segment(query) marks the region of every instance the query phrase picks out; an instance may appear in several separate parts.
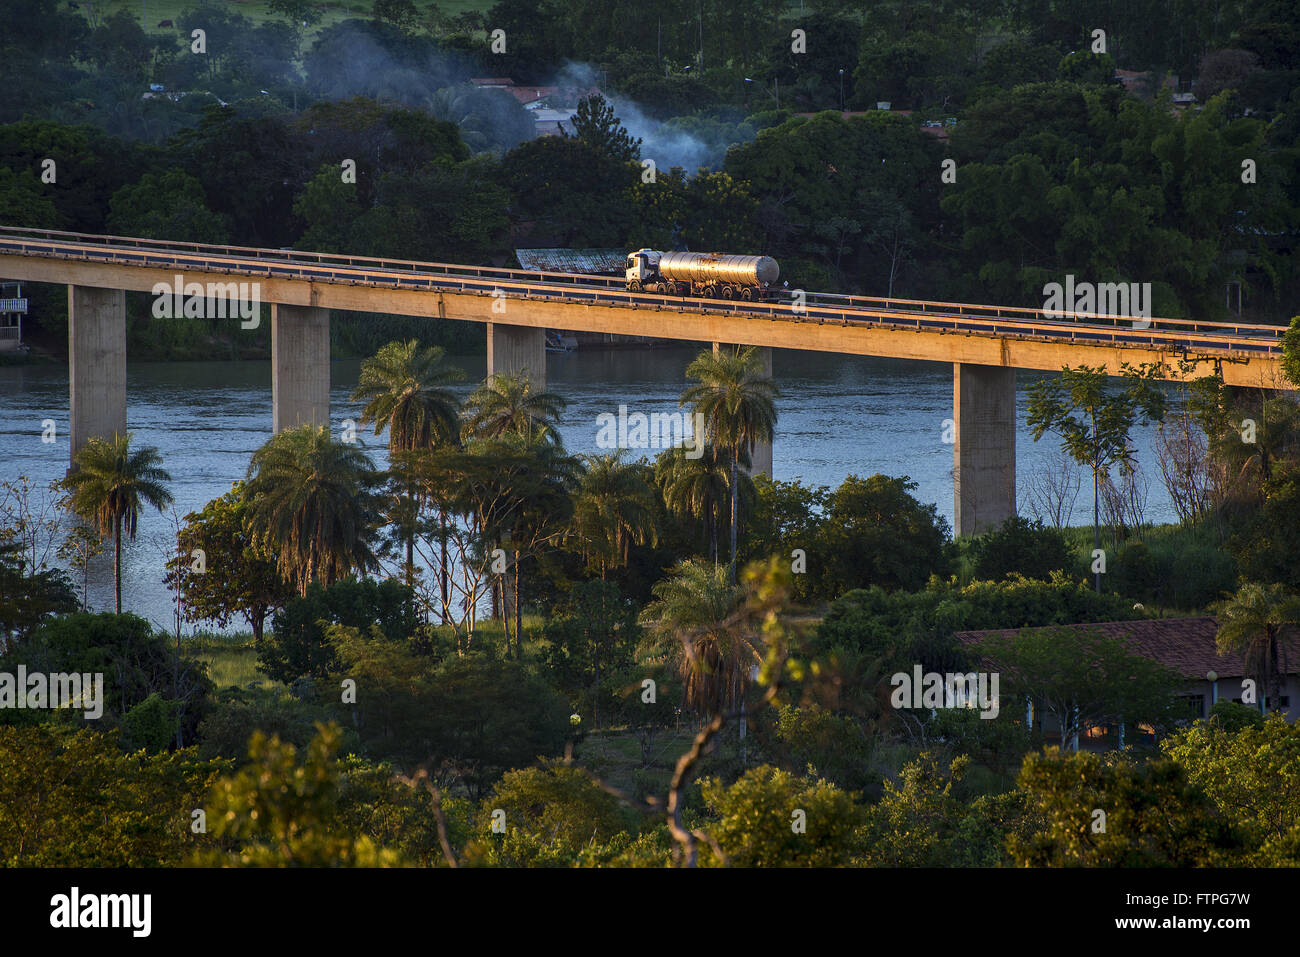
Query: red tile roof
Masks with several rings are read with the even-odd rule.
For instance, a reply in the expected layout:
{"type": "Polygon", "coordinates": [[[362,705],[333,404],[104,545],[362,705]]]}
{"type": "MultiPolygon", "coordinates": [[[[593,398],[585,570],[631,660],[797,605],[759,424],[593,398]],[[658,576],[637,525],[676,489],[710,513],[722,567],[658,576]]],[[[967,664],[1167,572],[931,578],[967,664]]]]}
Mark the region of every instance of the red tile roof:
{"type": "MultiPolygon", "coordinates": [[[[1212,617],[1199,617],[1113,622],[1062,626],[1073,629],[1098,629],[1108,638],[1123,640],[1133,653],[1165,665],[1190,680],[1204,680],[1207,672],[1213,671],[1223,678],[1245,677],[1244,663],[1237,654],[1218,655],[1216,646],[1217,620],[1212,617]]],[[[1300,634],[1292,632],[1280,642],[1281,665],[1286,674],[1300,674],[1300,634]]],[[[978,645],[986,636],[997,635],[1009,636],[1028,629],[1004,629],[1000,630],[958,632],[954,636],[965,645],[978,645]]]]}

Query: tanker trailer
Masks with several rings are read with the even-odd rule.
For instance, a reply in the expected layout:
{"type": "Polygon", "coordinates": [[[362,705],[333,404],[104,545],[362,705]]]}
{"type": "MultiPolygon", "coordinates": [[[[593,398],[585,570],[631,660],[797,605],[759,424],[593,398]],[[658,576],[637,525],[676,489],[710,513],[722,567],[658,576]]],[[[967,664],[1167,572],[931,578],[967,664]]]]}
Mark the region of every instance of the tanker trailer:
{"type": "Polygon", "coordinates": [[[665,252],[642,249],[628,254],[626,275],[628,290],[708,298],[754,300],[768,298],[779,276],[779,265],[769,256],[730,255],[715,253],[665,252]]]}

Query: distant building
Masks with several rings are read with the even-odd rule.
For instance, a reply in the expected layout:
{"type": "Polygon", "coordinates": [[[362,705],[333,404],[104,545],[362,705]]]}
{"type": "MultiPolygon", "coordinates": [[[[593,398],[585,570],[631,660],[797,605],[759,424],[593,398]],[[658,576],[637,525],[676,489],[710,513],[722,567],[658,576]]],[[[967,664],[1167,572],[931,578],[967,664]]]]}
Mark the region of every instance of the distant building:
{"type": "Polygon", "coordinates": [[[627,250],[596,248],[589,249],[545,248],[521,248],[514,251],[522,269],[533,271],[572,273],[591,275],[624,276],[626,270],[627,250]]]}
{"type": "MultiPolygon", "coordinates": [[[[1213,705],[1220,701],[1243,702],[1243,680],[1247,675],[1244,661],[1236,654],[1219,655],[1216,642],[1218,623],[1214,617],[1198,617],[1127,621],[1063,626],[1075,630],[1097,629],[1108,638],[1122,640],[1130,653],[1162,664],[1179,674],[1184,683],[1177,695],[1185,701],[1188,720],[1207,718],[1213,705]]],[[[1293,631],[1282,636],[1279,667],[1284,676],[1280,702],[1264,702],[1269,711],[1279,707],[1290,722],[1300,718],[1300,635],[1293,631]]],[[[1089,727],[1081,733],[1080,748],[1099,749],[1117,746],[1117,729],[1112,727],[1089,727]]],[[[998,635],[1009,636],[1037,628],[957,632],[954,638],[976,651],[985,638],[998,635]]],[[[1035,705],[1036,725],[1047,734],[1059,734],[1059,725],[1052,716],[1035,705]]],[[[1141,729],[1129,728],[1128,744],[1141,735],[1141,729]]],[[[1259,701],[1264,701],[1268,688],[1257,688],[1259,701]]],[[[986,661],[987,668],[997,670],[997,662],[986,661]]],[[[1003,709],[1010,708],[1009,702],[1003,702],[1003,709]]]]}
{"type": "Polygon", "coordinates": [[[21,284],[16,282],[0,283],[0,351],[18,351],[26,348],[22,342],[22,317],[28,312],[28,300],[23,297],[21,284]]]}
{"type": "Polygon", "coordinates": [[[534,116],[535,136],[556,135],[572,131],[570,120],[576,111],[578,103],[584,98],[601,90],[595,86],[517,86],[510,77],[491,77],[487,78],[471,78],[470,83],[481,89],[496,89],[510,94],[534,116]]]}

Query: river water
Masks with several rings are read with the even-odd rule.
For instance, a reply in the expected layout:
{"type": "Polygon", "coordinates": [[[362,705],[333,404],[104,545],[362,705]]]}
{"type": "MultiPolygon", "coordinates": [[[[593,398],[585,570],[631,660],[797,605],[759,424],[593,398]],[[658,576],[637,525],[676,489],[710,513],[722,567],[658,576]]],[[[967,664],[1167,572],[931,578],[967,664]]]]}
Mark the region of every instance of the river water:
{"type": "MultiPolygon", "coordinates": [[[[952,416],[952,366],[948,364],[777,350],[772,364],[781,392],[773,468],[775,478],[835,487],[848,475],[907,475],[918,484],[913,494],[953,522],[952,445],[943,443],[944,420],[952,416]]],[[[245,474],[251,453],[271,435],[271,367],[268,361],[139,363],[128,365],[128,426],[137,442],[156,446],[172,479],[170,486],[180,517],[224,493],[245,474]]],[[[699,349],[684,346],[649,350],[594,350],[548,355],[547,386],[569,400],[560,429],[567,449],[576,453],[597,453],[598,416],[627,404],[629,412],[676,412],[687,365],[699,349]]],[[[68,461],[68,383],[66,370],[56,366],[0,368],[0,478],[26,476],[41,487],[64,476],[68,461]],[[58,430],[54,443],[41,442],[42,421],[53,418],[58,430]]],[[[142,515],[136,542],[124,546],[124,606],[162,625],[171,621],[172,600],[162,580],[171,519],[150,510],[142,515]]],[[[1018,376],[1017,470],[1021,514],[1031,514],[1025,484],[1034,470],[1058,467],[1058,442],[1050,435],[1035,444],[1026,426],[1027,386],[1041,374],[1022,371],[1018,376]]],[[[1148,480],[1147,521],[1175,521],[1152,449],[1154,428],[1138,426],[1133,437],[1148,480]]],[[[336,431],[345,418],[359,418],[360,405],[349,400],[359,372],[359,361],[332,362],[331,414],[336,431]]],[[[111,546],[91,566],[88,591],[91,610],[111,610],[113,598],[111,546]]],[[[466,373],[465,395],[486,374],[485,358],[465,357],[454,360],[466,373]]],[[[1091,491],[1085,478],[1075,505],[1072,524],[1091,524],[1091,491]]],[[[386,464],[385,438],[364,431],[361,438],[381,468],[386,464]]]]}

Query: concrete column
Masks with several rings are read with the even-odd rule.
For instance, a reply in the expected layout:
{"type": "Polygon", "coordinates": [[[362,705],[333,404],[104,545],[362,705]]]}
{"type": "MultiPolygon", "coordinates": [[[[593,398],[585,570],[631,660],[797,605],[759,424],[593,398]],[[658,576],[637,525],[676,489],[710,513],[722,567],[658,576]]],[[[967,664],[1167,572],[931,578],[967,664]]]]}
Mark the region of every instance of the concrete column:
{"type": "Polygon", "coordinates": [[[329,426],[330,354],[329,309],[288,305],[272,304],[273,428],[274,433],[308,424],[329,426]]]}
{"type": "Polygon", "coordinates": [[[954,459],[954,533],[959,536],[975,535],[996,528],[1016,513],[1015,450],[1016,424],[1016,371],[1010,368],[954,363],[954,420],[955,424],[954,459]]]}
{"type": "Polygon", "coordinates": [[[70,390],[70,451],[73,455],[93,437],[110,441],[126,431],[126,350],[125,291],[118,289],[106,289],[68,285],[69,368],[70,390]]]}
{"type": "MultiPolygon", "coordinates": [[[[770,478],[773,474],[773,455],[772,444],[768,442],[760,442],[755,445],[751,455],[751,467],[749,471],[751,475],[765,474],[770,478]]],[[[759,361],[765,375],[771,378],[773,373],[772,352],[771,347],[757,347],[759,361]]],[[[722,344],[718,342],[712,343],[714,355],[718,353],[722,344]]]]}
{"type": "Polygon", "coordinates": [[[537,392],[544,391],[546,386],[545,329],[507,325],[490,321],[487,325],[487,372],[489,376],[501,373],[526,373],[531,381],[533,390],[537,392]]]}

